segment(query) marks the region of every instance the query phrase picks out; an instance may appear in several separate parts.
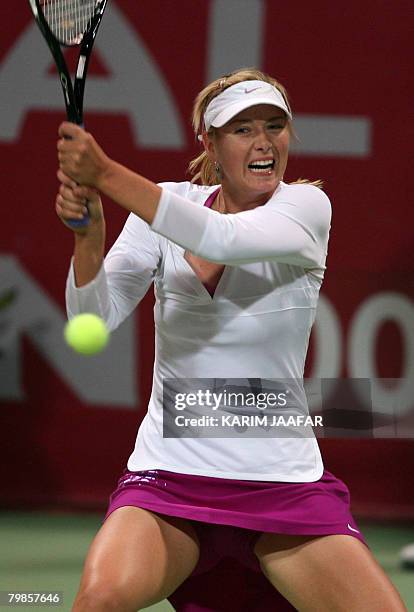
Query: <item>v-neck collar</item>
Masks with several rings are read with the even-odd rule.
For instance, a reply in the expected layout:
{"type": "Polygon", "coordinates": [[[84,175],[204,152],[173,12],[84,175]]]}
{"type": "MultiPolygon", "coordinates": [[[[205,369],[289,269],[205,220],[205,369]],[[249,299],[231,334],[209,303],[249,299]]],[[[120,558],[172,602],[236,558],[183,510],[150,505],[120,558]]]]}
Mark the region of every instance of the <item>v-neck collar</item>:
{"type": "Polygon", "coordinates": [[[205,207],[211,208],[221,189],[221,186],[220,186],[210,194],[204,204],[205,207]]]}

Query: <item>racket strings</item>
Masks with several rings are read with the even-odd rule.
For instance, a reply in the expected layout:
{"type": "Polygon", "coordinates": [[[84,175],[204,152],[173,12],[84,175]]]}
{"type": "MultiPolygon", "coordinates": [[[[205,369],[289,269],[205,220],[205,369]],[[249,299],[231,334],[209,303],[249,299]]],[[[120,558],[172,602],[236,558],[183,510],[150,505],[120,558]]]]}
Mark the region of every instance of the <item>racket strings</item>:
{"type": "Polygon", "coordinates": [[[40,0],[40,4],[42,8],[44,16],[52,32],[56,38],[64,44],[69,45],[73,45],[80,44],[84,34],[88,29],[97,8],[101,2],[98,0],[40,0]]]}

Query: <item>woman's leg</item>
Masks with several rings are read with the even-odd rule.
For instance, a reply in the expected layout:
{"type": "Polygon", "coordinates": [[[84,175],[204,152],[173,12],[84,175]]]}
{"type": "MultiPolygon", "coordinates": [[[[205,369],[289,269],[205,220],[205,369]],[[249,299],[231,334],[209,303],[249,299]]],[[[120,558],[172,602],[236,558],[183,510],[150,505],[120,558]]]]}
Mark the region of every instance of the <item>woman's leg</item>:
{"type": "Polygon", "coordinates": [[[354,537],[345,535],[331,535],[319,537],[310,537],[263,533],[255,545],[255,553],[266,576],[277,590],[300,612],[402,612],[406,609],[398,593],[367,547],[354,537]]]}
{"type": "Polygon", "coordinates": [[[193,528],[189,522],[181,518],[162,516],[140,508],[129,506],[117,509],[109,516],[94,539],[87,556],[79,591],[73,607],[73,612],[133,612],[157,602],[168,596],[191,574],[197,563],[199,556],[199,546],[197,537],[193,528]]]}

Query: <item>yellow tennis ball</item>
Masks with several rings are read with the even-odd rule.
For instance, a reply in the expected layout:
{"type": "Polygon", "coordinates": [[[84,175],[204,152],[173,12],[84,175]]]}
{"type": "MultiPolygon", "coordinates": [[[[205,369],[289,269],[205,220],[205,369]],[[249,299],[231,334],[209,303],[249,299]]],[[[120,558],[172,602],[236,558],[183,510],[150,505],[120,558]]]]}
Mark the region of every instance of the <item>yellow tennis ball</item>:
{"type": "Polygon", "coordinates": [[[103,350],[107,345],[109,338],[109,332],[104,321],[97,315],[89,313],[85,313],[76,316],[67,323],[64,330],[64,337],[68,345],[74,350],[84,355],[93,355],[103,350]]]}

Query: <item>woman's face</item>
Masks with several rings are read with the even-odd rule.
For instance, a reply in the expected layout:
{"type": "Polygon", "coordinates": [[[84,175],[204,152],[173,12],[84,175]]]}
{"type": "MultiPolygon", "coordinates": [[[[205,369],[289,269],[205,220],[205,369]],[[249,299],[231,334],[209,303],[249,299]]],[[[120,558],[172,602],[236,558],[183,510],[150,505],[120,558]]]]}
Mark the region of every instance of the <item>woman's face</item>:
{"type": "Polygon", "coordinates": [[[241,201],[258,201],[262,199],[268,199],[273,193],[282,179],[287,165],[289,143],[290,137],[287,118],[283,111],[272,105],[258,105],[249,108],[239,113],[223,127],[214,129],[214,133],[206,138],[205,143],[210,159],[214,162],[218,162],[221,170],[221,182],[224,190],[241,201]]]}

